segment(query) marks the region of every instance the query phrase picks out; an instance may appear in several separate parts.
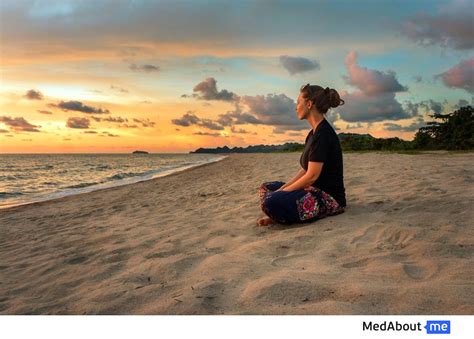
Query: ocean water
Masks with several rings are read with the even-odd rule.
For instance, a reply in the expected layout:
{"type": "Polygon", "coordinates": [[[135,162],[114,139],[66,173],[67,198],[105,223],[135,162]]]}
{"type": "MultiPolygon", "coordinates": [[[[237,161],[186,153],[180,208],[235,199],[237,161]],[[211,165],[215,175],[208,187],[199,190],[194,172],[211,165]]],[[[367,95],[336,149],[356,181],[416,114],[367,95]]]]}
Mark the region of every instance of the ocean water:
{"type": "Polygon", "coordinates": [[[95,190],[147,180],[169,174],[202,164],[217,161],[225,158],[225,156],[212,154],[77,154],[0,154],[0,208],[47,200],[69,195],[88,192],[95,190]]]}

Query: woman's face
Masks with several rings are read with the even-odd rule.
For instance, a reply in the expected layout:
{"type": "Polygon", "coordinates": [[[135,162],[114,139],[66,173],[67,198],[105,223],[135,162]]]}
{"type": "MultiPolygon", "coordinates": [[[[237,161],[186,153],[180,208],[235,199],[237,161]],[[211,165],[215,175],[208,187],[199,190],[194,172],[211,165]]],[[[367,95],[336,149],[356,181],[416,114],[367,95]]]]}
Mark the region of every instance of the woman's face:
{"type": "Polygon", "coordinates": [[[303,98],[301,92],[297,100],[296,107],[297,116],[299,120],[306,119],[310,113],[310,110],[308,106],[310,104],[307,100],[303,98]]]}

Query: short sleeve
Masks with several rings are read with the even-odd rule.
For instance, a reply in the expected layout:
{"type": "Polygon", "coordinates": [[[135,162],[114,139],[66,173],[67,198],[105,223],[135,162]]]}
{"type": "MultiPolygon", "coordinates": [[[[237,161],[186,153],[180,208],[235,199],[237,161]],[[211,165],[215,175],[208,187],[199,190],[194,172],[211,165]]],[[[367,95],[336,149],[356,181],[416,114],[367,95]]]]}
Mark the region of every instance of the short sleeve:
{"type": "Polygon", "coordinates": [[[309,152],[308,161],[319,162],[325,162],[327,159],[327,155],[328,155],[331,144],[331,139],[328,133],[320,133],[319,137],[315,140],[313,144],[312,144],[309,152]]]}

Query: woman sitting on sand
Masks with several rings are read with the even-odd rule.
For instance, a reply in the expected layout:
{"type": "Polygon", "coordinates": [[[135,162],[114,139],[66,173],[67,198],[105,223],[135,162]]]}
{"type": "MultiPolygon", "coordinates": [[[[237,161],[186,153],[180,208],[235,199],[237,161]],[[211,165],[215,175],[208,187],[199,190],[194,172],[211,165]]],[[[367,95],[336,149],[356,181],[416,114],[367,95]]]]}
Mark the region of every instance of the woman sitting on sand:
{"type": "Polygon", "coordinates": [[[306,138],[304,150],[300,159],[300,164],[302,168],[292,180],[286,183],[280,181],[266,182],[259,187],[259,194],[262,211],[269,217],[260,218],[256,224],[263,226],[275,223],[288,224],[311,222],[332,215],[343,213],[346,206],[345,193],[343,178],[343,161],[342,152],[338,136],[331,125],[324,117],[330,107],[337,107],[344,104],[337,91],[333,89],[307,84],[301,88],[296,107],[298,119],[306,119],[312,128],[306,138]]]}

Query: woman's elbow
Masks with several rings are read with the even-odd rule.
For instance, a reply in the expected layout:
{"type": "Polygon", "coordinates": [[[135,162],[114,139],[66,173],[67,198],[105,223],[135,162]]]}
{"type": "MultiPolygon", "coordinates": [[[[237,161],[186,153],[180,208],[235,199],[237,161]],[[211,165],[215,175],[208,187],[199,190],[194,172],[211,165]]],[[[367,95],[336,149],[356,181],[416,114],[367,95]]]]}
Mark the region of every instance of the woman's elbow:
{"type": "Polygon", "coordinates": [[[318,173],[315,174],[307,173],[307,177],[309,182],[312,183],[318,179],[320,174],[318,173]]]}

